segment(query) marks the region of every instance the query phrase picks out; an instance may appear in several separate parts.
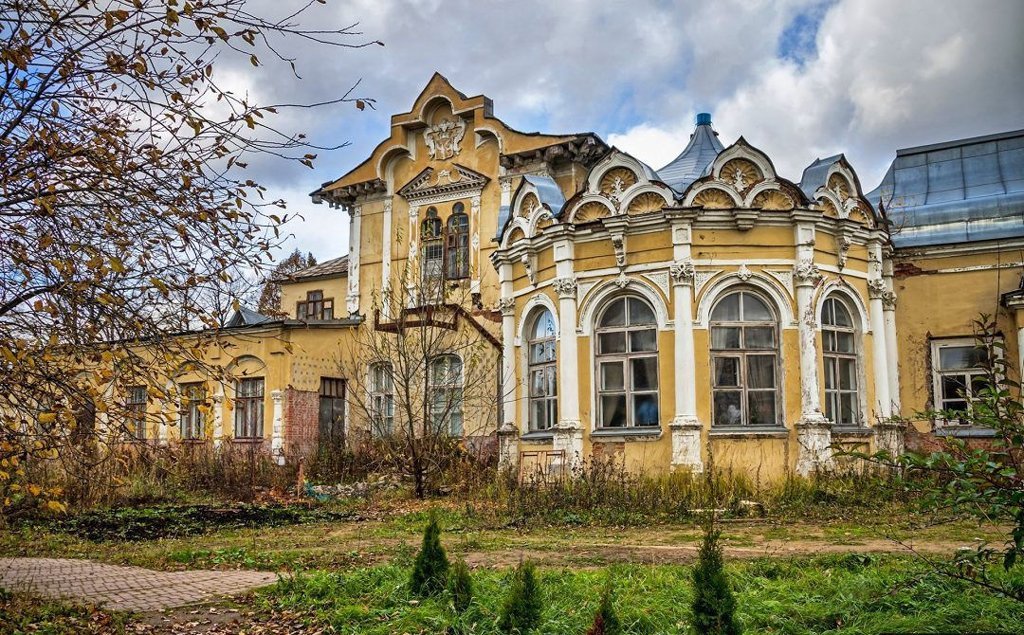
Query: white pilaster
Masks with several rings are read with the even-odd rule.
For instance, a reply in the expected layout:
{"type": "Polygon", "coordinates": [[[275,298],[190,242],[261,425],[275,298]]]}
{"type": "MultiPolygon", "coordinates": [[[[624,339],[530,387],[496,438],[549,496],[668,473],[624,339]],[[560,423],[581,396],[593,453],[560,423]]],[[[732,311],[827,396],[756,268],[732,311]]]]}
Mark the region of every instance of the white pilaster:
{"type": "Polygon", "coordinates": [[[898,341],[896,329],[896,297],[893,278],[892,261],[885,258],[882,263],[882,269],[886,292],[882,299],[886,340],[886,358],[889,389],[890,411],[895,415],[900,413],[900,397],[899,380],[898,341]]]}
{"type": "Polygon", "coordinates": [[[695,379],[696,363],[692,311],[695,270],[691,259],[691,228],[689,223],[673,223],[674,261],[670,269],[673,286],[674,351],[675,367],[674,383],[675,415],[670,425],[672,448],[672,468],[684,468],[698,473],[704,471],[701,450],[701,426],[696,413],[697,404],[695,379]]]}
{"type": "Polygon", "coordinates": [[[224,399],[223,385],[219,382],[217,382],[216,394],[213,394],[211,412],[212,416],[211,425],[211,431],[213,438],[213,445],[215,449],[221,447],[224,440],[230,437],[228,430],[224,429],[224,419],[223,412],[225,397],[224,399]]]}
{"type": "Polygon", "coordinates": [[[359,273],[361,234],[361,206],[353,205],[348,208],[350,216],[350,234],[348,280],[347,309],[351,317],[359,314],[359,296],[360,292],[359,273]]]}
{"type": "Polygon", "coordinates": [[[480,221],[481,199],[480,194],[472,198],[471,203],[470,226],[470,256],[471,260],[470,264],[471,286],[470,290],[472,294],[480,294],[481,273],[480,250],[480,221]]]}
{"type": "Polygon", "coordinates": [[[565,459],[562,469],[570,469],[583,459],[582,432],[579,410],[579,380],[577,335],[576,330],[577,308],[576,302],[577,284],[574,275],[573,244],[569,238],[563,238],[553,244],[556,273],[554,288],[559,297],[559,312],[558,371],[557,375],[559,419],[555,427],[553,445],[554,450],[562,452],[565,459]]]}
{"type": "Polygon", "coordinates": [[[278,465],[284,465],[285,461],[284,450],[283,394],[282,390],[275,390],[270,393],[273,402],[272,423],[271,448],[271,455],[278,465]]]}
{"type": "Polygon", "coordinates": [[[384,316],[390,316],[390,298],[392,247],[393,207],[393,200],[390,196],[384,201],[383,216],[382,222],[383,226],[382,243],[381,289],[381,309],[384,316]]]}
{"type": "Polygon", "coordinates": [[[876,240],[869,244],[869,257],[868,270],[869,310],[872,330],[873,376],[874,381],[875,403],[877,407],[877,420],[884,421],[890,419],[892,415],[890,391],[890,384],[888,376],[888,355],[883,300],[887,288],[882,278],[881,259],[881,246],[876,240]]]}
{"type": "Polygon", "coordinates": [[[518,463],[518,438],[521,430],[516,420],[516,397],[517,387],[515,379],[515,302],[513,297],[512,264],[508,262],[502,262],[497,267],[501,297],[497,303],[502,316],[502,382],[502,424],[498,431],[499,445],[499,469],[506,470],[515,468],[518,463]]]}
{"type": "Polygon", "coordinates": [[[793,271],[793,278],[796,290],[800,360],[801,416],[796,424],[799,446],[796,470],[798,474],[805,476],[831,463],[831,424],[822,414],[818,365],[819,356],[817,334],[818,319],[815,313],[814,290],[823,277],[814,262],[815,229],[813,223],[801,222],[796,227],[796,264],[793,271]]]}
{"type": "Polygon", "coordinates": [[[420,280],[420,273],[418,269],[418,260],[419,220],[418,215],[419,205],[409,205],[408,252],[406,262],[405,280],[406,288],[406,301],[412,307],[419,301],[415,296],[420,280]]]}

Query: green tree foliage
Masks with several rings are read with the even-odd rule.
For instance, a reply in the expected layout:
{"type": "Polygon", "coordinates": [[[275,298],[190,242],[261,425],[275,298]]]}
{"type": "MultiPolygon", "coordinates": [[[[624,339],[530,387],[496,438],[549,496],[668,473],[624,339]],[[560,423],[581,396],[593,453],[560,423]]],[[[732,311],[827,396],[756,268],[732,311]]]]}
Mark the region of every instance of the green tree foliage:
{"type": "Polygon", "coordinates": [[[449,568],[449,564],[446,553],[440,541],[440,528],[436,515],[432,514],[424,531],[421,549],[416,558],[410,580],[410,587],[412,592],[422,597],[438,596],[445,588],[449,568]]]}
{"type": "Polygon", "coordinates": [[[697,563],[692,572],[694,591],[692,604],[693,618],[693,629],[696,635],[738,635],[742,631],[735,615],[736,603],[728,582],[724,569],[720,533],[716,530],[712,518],[706,525],[697,563]]]}
{"type": "Polygon", "coordinates": [[[515,635],[522,635],[530,632],[540,626],[543,601],[534,563],[527,560],[519,565],[513,574],[510,586],[501,610],[498,625],[499,629],[503,632],[515,635]]]}
{"type": "Polygon", "coordinates": [[[604,588],[602,593],[600,605],[593,622],[586,635],[620,635],[623,633],[621,623],[614,608],[613,598],[614,594],[611,580],[609,579],[604,588]]]}
{"type": "Polygon", "coordinates": [[[293,273],[317,264],[317,260],[311,252],[303,255],[297,247],[290,255],[280,261],[275,265],[271,274],[263,286],[257,307],[258,312],[267,316],[287,317],[290,313],[281,306],[281,289],[280,282],[293,273]]]}
{"type": "Polygon", "coordinates": [[[473,598],[473,588],[471,575],[469,569],[464,560],[459,559],[453,564],[449,572],[448,579],[448,590],[451,597],[453,606],[456,612],[461,614],[469,608],[473,598]]]}

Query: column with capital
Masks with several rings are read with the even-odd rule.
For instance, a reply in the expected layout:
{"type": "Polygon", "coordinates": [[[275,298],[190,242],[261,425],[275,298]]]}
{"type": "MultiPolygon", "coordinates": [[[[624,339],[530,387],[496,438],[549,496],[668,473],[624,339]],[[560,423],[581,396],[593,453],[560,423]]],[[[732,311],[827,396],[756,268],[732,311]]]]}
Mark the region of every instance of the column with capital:
{"type": "Polygon", "coordinates": [[[347,310],[350,316],[355,316],[359,314],[359,267],[361,236],[361,207],[357,205],[352,205],[347,208],[350,215],[350,235],[348,276],[347,310]]]}
{"type": "Polygon", "coordinates": [[[501,296],[498,305],[502,318],[501,405],[501,425],[498,430],[499,452],[499,470],[513,470],[518,464],[518,440],[520,428],[516,421],[516,402],[515,339],[515,301],[513,296],[512,263],[506,260],[497,263],[497,269],[501,296]]]}
{"type": "Polygon", "coordinates": [[[831,424],[822,413],[818,363],[819,355],[817,335],[818,320],[813,300],[815,288],[823,278],[814,260],[815,228],[813,223],[799,222],[796,227],[797,249],[797,261],[793,271],[793,278],[796,289],[800,360],[801,416],[796,425],[799,448],[796,466],[796,473],[805,476],[820,468],[830,466],[832,461],[831,444],[831,424]]]}
{"type": "Polygon", "coordinates": [[[695,269],[691,259],[691,225],[687,222],[673,222],[674,262],[669,269],[673,287],[674,350],[675,366],[674,383],[675,415],[670,424],[672,447],[672,468],[684,468],[698,473],[704,471],[701,450],[701,424],[697,417],[696,388],[695,384],[696,364],[692,310],[695,269]]]}
{"type": "Polygon", "coordinates": [[[559,325],[557,390],[558,394],[558,420],[554,430],[553,449],[562,453],[563,460],[562,469],[570,469],[583,459],[583,433],[580,418],[579,400],[578,343],[576,330],[577,310],[577,283],[574,273],[574,254],[573,243],[570,236],[557,237],[553,245],[556,274],[553,287],[558,296],[558,321],[559,325]]]}

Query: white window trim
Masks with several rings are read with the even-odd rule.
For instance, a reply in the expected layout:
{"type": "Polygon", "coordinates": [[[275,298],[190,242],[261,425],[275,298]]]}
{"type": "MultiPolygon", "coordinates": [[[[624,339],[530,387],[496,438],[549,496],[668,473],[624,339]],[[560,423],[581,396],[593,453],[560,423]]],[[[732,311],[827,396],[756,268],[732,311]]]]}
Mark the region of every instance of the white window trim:
{"type": "MultiPolygon", "coordinates": [[[[961,337],[942,337],[930,339],[930,370],[932,382],[932,409],[936,411],[942,410],[941,381],[943,374],[939,367],[940,351],[945,348],[962,347],[966,346],[977,347],[978,339],[974,336],[965,336],[961,337]]],[[[964,428],[968,427],[957,419],[948,419],[936,416],[933,420],[937,426],[944,426],[964,428]]],[[[996,356],[1001,358],[1004,350],[1000,347],[994,347],[993,351],[996,356]]],[[[971,373],[968,369],[958,370],[958,373],[975,375],[984,373],[980,372],[971,373]]],[[[1002,342],[1003,338],[999,336],[996,341],[1002,342]]]]}
{"type": "MultiPolygon", "coordinates": [[[[378,422],[386,428],[385,416],[378,421],[379,414],[376,410],[376,397],[384,399],[390,396],[391,404],[391,417],[390,434],[395,434],[395,408],[394,399],[395,395],[394,382],[394,368],[391,361],[378,361],[367,365],[367,397],[369,421],[369,432],[371,437],[380,437],[384,436],[385,429],[377,429],[378,422]],[[382,390],[376,383],[375,370],[380,367],[390,369],[390,391],[382,390]]],[[[348,409],[346,404],[346,418],[348,415],[348,409]]]]}
{"type": "MultiPolygon", "coordinates": [[[[839,429],[853,429],[866,427],[868,419],[867,394],[867,379],[864,360],[865,332],[864,327],[867,323],[866,318],[856,297],[841,290],[834,290],[821,296],[816,313],[821,345],[821,388],[824,399],[822,403],[823,412],[828,399],[828,391],[825,387],[825,375],[827,371],[824,360],[832,354],[825,351],[824,331],[832,328],[825,325],[822,318],[825,304],[828,299],[836,299],[843,303],[851,315],[854,325],[852,329],[855,349],[857,385],[856,389],[858,412],[857,420],[853,426],[833,423],[839,429]]],[[[847,330],[842,326],[837,330],[847,330]]],[[[839,356],[850,356],[847,354],[839,354],[839,356]]]]}

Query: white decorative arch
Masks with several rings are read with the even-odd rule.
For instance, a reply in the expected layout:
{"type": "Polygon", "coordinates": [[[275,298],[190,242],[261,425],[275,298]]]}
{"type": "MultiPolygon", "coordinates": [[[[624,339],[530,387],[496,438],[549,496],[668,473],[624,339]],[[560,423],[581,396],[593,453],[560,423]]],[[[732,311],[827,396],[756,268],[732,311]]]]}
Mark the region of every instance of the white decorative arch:
{"type": "Polygon", "coordinates": [[[732,198],[734,205],[738,208],[743,207],[743,203],[742,196],[729,184],[722,181],[711,181],[698,184],[689,190],[684,200],[683,206],[692,206],[695,198],[702,192],[709,190],[719,190],[724,192],[732,198]]]}
{"type": "MultiPolygon", "coordinates": [[[[782,190],[781,183],[774,178],[760,182],[750,189],[743,202],[743,207],[749,208],[752,207],[754,199],[760,194],[767,191],[779,191],[792,200],[792,196],[782,190]]],[[[793,200],[794,206],[798,205],[799,201],[793,200]]]]}
{"type": "Polygon", "coordinates": [[[431,113],[439,107],[437,102],[442,101],[442,100],[448,103],[449,107],[453,114],[456,114],[456,108],[454,103],[448,96],[441,94],[437,94],[432,96],[424,102],[417,116],[424,123],[428,123],[428,118],[431,113]]]}
{"type": "Polygon", "coordinates": [[[738,288],[747,287],[763,292],[773,304],[778,316],[781,328],[795,328],[796,324],[792,304],[786,289],[782,288],[778,281],[761,274],[748,271],[744,273],[738,272],[730,272],[722,274],[713,279],[701,294],[698,303],[697,318],[694,324],[694,328],[708,328],[709,317],[712,309],[720,297],[738,288]]]}
{"type": "Polygon", "coordinates": [[[600,204],[608,210],[609,215],[616,215],[618,212],[611,204],[608,199],[601,195],[596,193],[587,193],[576,199],[571,210],[568,215],[568,219],[570,223],[576,222],[576,214],[579,209],[588,203],[593,202],[600,204]]]}
{"type": "Polygon", "coordinates": [[[557,308],[555,303],[546,293],[538,292],[528,300],[520,313],[520,320],[516,332],[514,343],[515,346],[521,346],[526,340],[528,335],[527,331],[538,310],[542,309],[546,309],[551,312],[555,325],[555,339],[558,340],[561,334],[557,308]]]}
{"type": "Polygon", "coordinates": [[[819,329],[821,325],[821,316],[825,300],[831,295],[841,295],[851,306],[855,314],[855,318],[858,322],[858,327],[861,333],[868,333],[871,329],[867,307],[859,294],[845,280],[833,279],[825,283],[818,291],[815,306],[815,320],[819,329]]]}
{"type": "Polygon", "coordinates": [[[529,220],[517,216],[510,219],[502,237],[501,244],[502,249],[508,248],[511,244],[510,239],[516,228],[520,229],[527,238],[531,237],[529,220]]]}
{"type": "Polygon", "coordinates": [[[637,183],[650,183],[650,177],[648,173],[648,168],[632,156],[615,149],[591,169],[587,179],[587,191],[597,193],[600,189],[600,182],[606,173],[615,168],[624,167],[637,175],[637,183]]]}
{"type": "Polygon", "coordinates": [[[617,279],[603,281],[590,290],[583,299],[580,309],[578,328],[582,334],[588,335],[593,332],[596,317],[608,302],[620,295],[635,294],[642,297],[648,301],[654,309],[659,330],[668,330],[672,325],[669,320],[669,313],[667,300],[655,286],[640,278],[632,276],[624,276],[617,279]]]}
{"type": "Polygon", "coordinates": [[[226,371],[233,374],[236,368],[243,366],[252,365],[256,368],[252,370],[265,370],[267,367],[267,363],[255,355],[243,354],[233,359],[225,368],[226,371]]]}
{"type": "Polygon", "coordinates": [[[504,153],[504,140],[499,130],[492,126],[485,124],[476,127],[474,131],[475,137],[475,147],[479,148],[482,145],[488,140],[488,136],[493,136],[498,144],[499,155],[504,153]]]}
{"type": "Polygon", "coordinates": [[[638,182],[626,190],[622,198],[620,205],[620,209],[624,211],[628,210],[629,206],[636,197],[645,193],[653,193],[662,197],[666,205],[671,205],[673,201],[673,197],[670,190],[666,187],[650,183],[642,183],[638,182]]]}
{"type": "Polygon", "coordinates": [[[391,172],[393,168],[392,162],[403,157],[414,159],[414,152],[410,150],[407,146],[400,144],[393,144],[381,153],[376,166],[376,171],[377,177],[389,184],[390,188],[392,184],[391,172]]]}
{"type": "Polygon", "coordinates": [[[738,141],[718,155],[713,163],[711,174],[715,180],[721,180],[721,169],[731,160],[739,158],[748,160],[757,166],[765,180],[775,180],[777,175],[769,158],[762,152],[751,146],[741,137],[738,141]]]}

